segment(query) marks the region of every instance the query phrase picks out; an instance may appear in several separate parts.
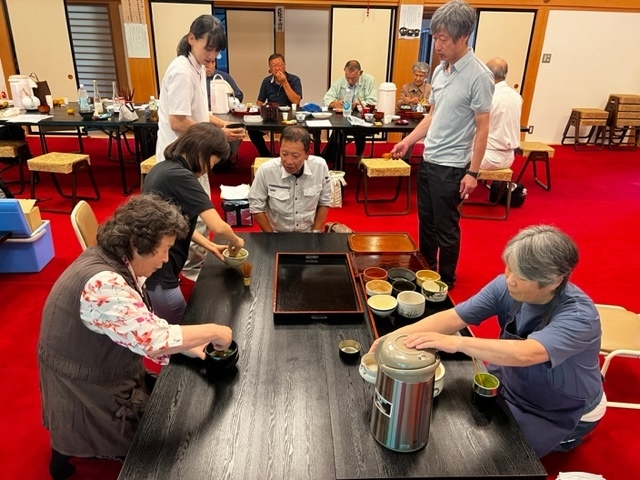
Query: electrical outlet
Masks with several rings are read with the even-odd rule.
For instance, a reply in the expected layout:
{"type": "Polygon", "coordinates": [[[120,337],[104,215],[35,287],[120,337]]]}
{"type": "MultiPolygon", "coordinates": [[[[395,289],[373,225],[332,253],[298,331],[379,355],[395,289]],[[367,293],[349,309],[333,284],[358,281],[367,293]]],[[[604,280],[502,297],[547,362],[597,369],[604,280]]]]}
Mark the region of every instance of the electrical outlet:
{"type": "Polygon", "coordinates": [[[542,63],[550,63],[551,61],[551,54],[543,54],[542,57],[542,63]]]}
{"type": "Polygon", "coordinates": [[[529,124],[527,133],[529,134],[533,134],[534,130],[534,126],[529,124]]]}

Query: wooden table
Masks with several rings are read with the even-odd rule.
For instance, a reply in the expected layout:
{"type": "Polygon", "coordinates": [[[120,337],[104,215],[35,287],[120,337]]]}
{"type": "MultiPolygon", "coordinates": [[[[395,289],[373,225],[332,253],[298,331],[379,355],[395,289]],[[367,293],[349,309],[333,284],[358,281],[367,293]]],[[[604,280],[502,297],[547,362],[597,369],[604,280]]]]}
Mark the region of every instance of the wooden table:
{"type": "Polygon", "coordinates": [[[208,257],[189,303],[184,323],[193,324],[214,321],[232,326],[241,353],[235,373],[225,377],[208,374],[201,361],[176,355],[161,374],[121,472],[119,479],[296,479],[435,478],[499,478],[546,479],[545,470],[522,435],[512,416],[499,406],[481,411],[470,403],[473,368],[468,358],[444,358],[446,371],[444,391],[435,400],[428,446],[418,452],[399,454],[380,446],[370,433],[369,423],[374,387],[360,378],[357,365],[345,365],[338,357],[338,342],[347,338],[357,339],[367,350],[372,341],[367,322],[346,326],[316,324],[304,325],[274,325],[272,304],[275,252],[348,252],[347,234],[253,233],[243,235],[254,267],[250,287],[244,287],[240,272],[208,257]]]}
{"type": "MultiPolygon", "coordinates": [[[[82,131],[98,130],[106,134],[115,141],[124,195],[128,195],[139,185],[140,175],[138,162],[130,162],[135,164],[135,181],[129,186],[127,185],[126,164],[122,144],[123,139],[127,147],[125,134],[131,131],[128,122],[119,121],[119,115],[113,114],[110,118],[90,120],[85,120],[78,113],[79,109],[77,102],[70,102],[68,106],[51,108],[50,113],[51,117],[36,122],[25,120],[24,122],[8,123],[6,125],[20,125],[38,128],[42,153],[48,153],[46,138],[47,131],[55,131],[61,129],[75,129],[78,138],[80,153],[84,151],[82,131]],[[75,113],[71,115],[67,113],[67,107],[73,108],[75,113]]],[[[38,111],[33,112],[24,112],[25,117],[41,115],[38,111]]],[[[109,154],[111,147],[109,144],[109,154]]]]}

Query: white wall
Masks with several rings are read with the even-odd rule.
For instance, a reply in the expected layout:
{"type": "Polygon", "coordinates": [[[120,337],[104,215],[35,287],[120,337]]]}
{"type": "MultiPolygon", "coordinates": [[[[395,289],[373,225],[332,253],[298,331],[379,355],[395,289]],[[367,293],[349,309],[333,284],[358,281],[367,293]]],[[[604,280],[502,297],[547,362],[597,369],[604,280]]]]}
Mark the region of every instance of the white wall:
{"type": "Polygon", "coordinates": [[[552,54],[551,62],[540,65],[528,124],[535,127],[533,134],[526,137],[526,141],[539,141],[558,144],[573,107],[604,108],[610,93],[625,93],[640,94],[640,13],[628,13],[564,11],[550,11],[542,53],[552,54]]]}
{"type": "Polygon", "coordinates": [[[211,5],[181,4],[173,3],[160,3],[154,2],[151,4],[152,24],[154,35],[154,43],[156,58],[156,64],[158,79],[161,84],[169,64],[176,58],[177,54],[176,49],[181,38],[188,33],[192,22],[199,16],[205,14],[212,14],[212,10],[211,5]]]}
{"type": "Polygon", "coordinates": [[[25,75],[35,72],[41,80],[47,80],[54,98],[62,97],[77,98],[77,91],[74,66],[71,50],[71,42],[68,34],[65,10],[63,0],[7,0],[6,3],[11,26],[18,64],[18,73],[25,75]]]}
{"type": "Polygon", "coordinates": [[[229,72],[232,76],[244,94],[244,102],[252,103],[256,102],[262,80],[269,74],[268,58],[274,51],[275,38],[274,27],[274,11],[227,10],[227,34],[229,47],[228,52],[229,72]]]}
{"type": "Polygon", "coordinates": [[[303,92],[303,98],[302,103],[312,102],[318,104],[322,104],[322,99],[329,86],[329,55],[328,46],[330,42],[330,18],[328,10],[302,10],[287,8],[285,12],[285,54],[288,71],[300,77],[302,82],[303,92]]]}

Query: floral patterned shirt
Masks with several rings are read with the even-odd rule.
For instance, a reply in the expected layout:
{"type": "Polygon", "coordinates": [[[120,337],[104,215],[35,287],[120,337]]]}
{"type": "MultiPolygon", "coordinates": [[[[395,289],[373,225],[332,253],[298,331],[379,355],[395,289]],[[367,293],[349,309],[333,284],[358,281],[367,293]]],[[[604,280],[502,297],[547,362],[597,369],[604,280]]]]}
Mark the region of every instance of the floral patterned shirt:
{"type": "MultiPolygon", "coordinates": [[[[110,271],[103,271],[90,278],[82,291],[80,303],[80,316],[83,323],[91,330],[97,333],[107,335],[112,341],[154,361],[163,365],[169,362],[170,355],[150,356],[162,349],[182,345],[182,333],[180,325],[171,325],[163,319],[155,315],[146,307],[140,292],[130,286],[121,275],[110,271]]],[[[145,278],[138,278],[139,282],[144,283],[145,278]]]]}

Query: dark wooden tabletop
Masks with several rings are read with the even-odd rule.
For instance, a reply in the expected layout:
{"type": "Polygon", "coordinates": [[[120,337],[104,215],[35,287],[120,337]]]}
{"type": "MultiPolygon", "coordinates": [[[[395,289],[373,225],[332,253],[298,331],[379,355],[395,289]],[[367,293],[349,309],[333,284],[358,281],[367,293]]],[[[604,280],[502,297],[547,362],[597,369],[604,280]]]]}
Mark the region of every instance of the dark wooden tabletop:
{"type": "Polygon", "coordinates": [[[442,357],[446,370],[444,391],[435,399],[428,446],[414,453],[395,453],[378,444],[368,429],[374,388],[359,376],[357,364],[345,365],[338,356],[338,342],[347,338],[358,340],[366,351],[372,342],[367,321],[349,326],[317,324],[297,325],[274,325],[272,314],[275,252],[348,252],[347,234],[275,234],[253,233],[243,235],[253,268],[250,287],[244,287],[241,273],[208,257],[190,300],[184,323],[194,324],[212,321],[232,326],[240,354],[237,368],[223,376],[208,372],[201,361],[176,354],[159,378],[120,475],[119,479],[250,479],[491,478],[545,479],[547,474],[510,414],[499,404],[484,410],[471,404],[471,381],[473,370],[470,360],[459,356],[442,357]]]}

